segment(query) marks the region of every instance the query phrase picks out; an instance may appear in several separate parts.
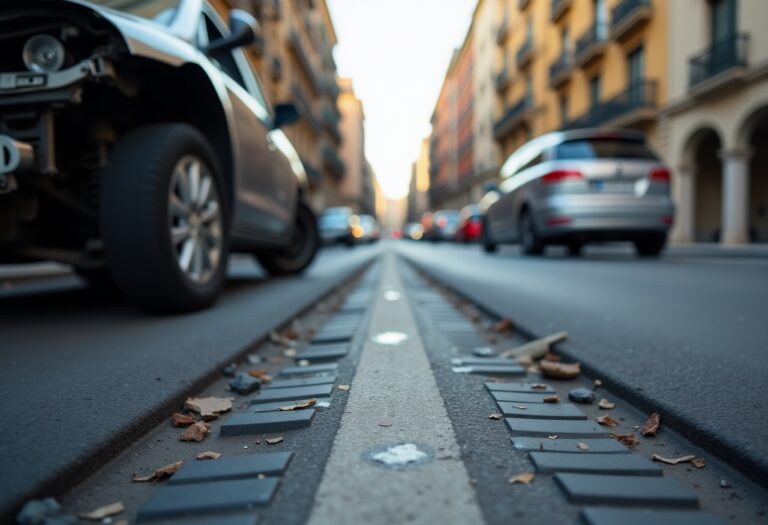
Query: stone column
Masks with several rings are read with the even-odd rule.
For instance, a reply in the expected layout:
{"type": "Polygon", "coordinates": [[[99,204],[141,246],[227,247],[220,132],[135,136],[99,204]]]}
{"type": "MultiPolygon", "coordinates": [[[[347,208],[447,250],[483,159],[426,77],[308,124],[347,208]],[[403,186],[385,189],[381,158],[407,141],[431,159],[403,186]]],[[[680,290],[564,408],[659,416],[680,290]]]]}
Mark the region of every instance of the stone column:
{"type": "Polygon", "coordinates": [[[682,243],[690,243],[695,241],[695,215],[696,211],[695,206],[696,202],[695,195],[695,170],[693,166],[689,165],[682,165],[676,171],[676,176],[673,182],[673,190],[675,209],[675,225],[671,236],[673,242],[682,243]]]}
{"type": "Polygon", "coordinates": [[[748,227],[749,205],[749,161],[752,152],[747,149],[721,150],[721,156],[723,163],[723,234],[720,241],[724,244],[733,245],[745,244],[749,242],[748,227]]]}

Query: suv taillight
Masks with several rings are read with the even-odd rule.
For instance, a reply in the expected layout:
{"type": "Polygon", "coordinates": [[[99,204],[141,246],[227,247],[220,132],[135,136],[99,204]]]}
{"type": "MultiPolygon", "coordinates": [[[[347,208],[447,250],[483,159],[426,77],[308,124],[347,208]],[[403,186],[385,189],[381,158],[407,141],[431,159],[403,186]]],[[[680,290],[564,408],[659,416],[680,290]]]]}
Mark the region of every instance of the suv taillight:
{"type": "Polygon", "coordinates": [[[558,184],[563,182],[581,180],[584,178],[581,172],[576,170],[555,170],[544,175],[541,180],[544,185],[558,184]]]}
{"type": "Polygon", "coordinates": [[[656,168],[651,171],[649,177],[651,182],[656,182],[669,184],[671,180],[671,175],[669,170],[665,168],[656,168]]]}

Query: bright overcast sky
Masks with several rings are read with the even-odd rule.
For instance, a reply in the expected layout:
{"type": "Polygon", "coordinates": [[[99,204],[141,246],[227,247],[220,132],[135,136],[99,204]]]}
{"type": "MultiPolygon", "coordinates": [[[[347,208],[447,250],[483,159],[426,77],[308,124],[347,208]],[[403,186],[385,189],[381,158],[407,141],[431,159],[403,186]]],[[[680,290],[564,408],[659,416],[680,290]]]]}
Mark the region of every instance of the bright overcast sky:
{"type": "Polygon", "coordinates": [[[340,76],[352,78],[356,94],[363,102],[365,114],[366,152],[386,195],[391,198],[401,198],[407,193],[411,172],[411,163],[416,160],[421,140],[430,133],[429,120],[453,49],[461,45],[470,22],[476,0],[328,0],[339,42],[334,52],[340,76]]]}

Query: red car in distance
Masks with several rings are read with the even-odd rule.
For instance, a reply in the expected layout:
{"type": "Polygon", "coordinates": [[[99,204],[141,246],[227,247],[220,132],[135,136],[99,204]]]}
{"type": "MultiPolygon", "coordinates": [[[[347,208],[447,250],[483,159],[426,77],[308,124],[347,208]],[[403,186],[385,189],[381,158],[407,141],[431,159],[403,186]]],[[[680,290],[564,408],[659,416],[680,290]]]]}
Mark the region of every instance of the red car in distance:
{"type": "Polygon", "coordinates": [[[482,224],[481,217],[477,205],[466,205],[460,212],[458,226],[455,237],[457,241],[466,243],[479,241],[482,234],[482,224]]]}

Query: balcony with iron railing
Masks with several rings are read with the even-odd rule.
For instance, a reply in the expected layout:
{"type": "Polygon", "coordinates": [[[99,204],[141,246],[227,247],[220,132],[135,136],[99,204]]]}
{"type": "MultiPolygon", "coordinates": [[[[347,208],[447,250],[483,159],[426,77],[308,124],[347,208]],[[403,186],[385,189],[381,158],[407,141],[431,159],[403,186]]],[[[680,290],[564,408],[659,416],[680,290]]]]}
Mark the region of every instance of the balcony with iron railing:
{"type": "Polygon", "coordinates": [[[633,34],[633,30],[640,27],[651,19],[652,15],[652,9],[651,0],[623,0],[611,11],[611,37],[618,40],[622,40],[633,34]]]}
{"type": "Polygon", "coordinates": [[[340,144],[342,139],[339,129],[339,120],[335,112],[330,106],[325,106],[322,111],[323,125],[336,144],[340,144]]]}
{"type": "Polygon", "coordinates": [[[582,116],[567,122],[563,125],[563,129],[587,128],[604,126],[617,127],[635,127],[655,119],[657,115],[657,82],[653,80],[641,80],[632,84],[624,91],[607,101],[594,106],[582,116]]]}
{"type": "Polygon", "coordinates": [[[556,89],[562,86],[570,80],[573,67],[573,60],[571,56],[571,53],[565,50],[556,61],[551,64],[549,70],[549,77],[550,87],[556,89]]]}
{"type": "Polygon", "coordinates": [[[718,86],[725,82],[739,78],[743,75],[748,65],[747,54],[749,42],[749,34],[740,33],[712,44],[706,51],[689,59],[689,90],[699,90],[712,83],[718,78],[721,82],[715,82],[718,86]]]}
{"type": "Polygon", "coordinates": [[[345,172],[345,168],[344,164],[338,156],[336,150],[333,148],[325,145],[322,150],[323,165],[335,180],[341,180],[344,176],[345,172]]]}
{"type": "Polygon", "coordinates": [[[532,59],[534,52],[533,39],[530,37],[528,37],[518,50],[516,54],[516,61],[518,69],[522,69],[528,66],[532,59]]]}
{"type": "Polygon", "coordinates": [[[601,57],[606,51],[608,29],[604,23],[595,23],[576,41],[575,52],[575,63],[580,67],[585,67],[593,61],[601,57]]]}
{"type": "Polygon", "coordinates": [[[518,0],[518,9],[521,11],[525,10],[530,4],[531,2],[531,0],[518,0]]]}
{"type": "Polygon", "coordinates": [[[497,93],[501,94],[505,93],[511,84],[511,79],[508,66],[505,64],[501,71],[496,75],[496,85],[495,83],[497,93]]]}
{"type": "Polygon", "coordinates": [[[312,113],[312,108],[301,88],[298,84],[294,83],[291,88],[291,94],[300,115],[315,131],[320,131],[321,127],[312,113]]]}
{"type": "Polygon", "coordinates": [[[551,0],[551,12],[550,19],[552,23],[558,22],[571,6],[574,0],[551,0]]]}
{"type": "Polygon", "coordinates": [[[502,139],[508,135],[526,121],[527,116],[533,108],[533,102],[528,96],[524,96],[520,101],[506,110],[504,114],[494,125],[494,136],[497,140],[502,139]]]}

